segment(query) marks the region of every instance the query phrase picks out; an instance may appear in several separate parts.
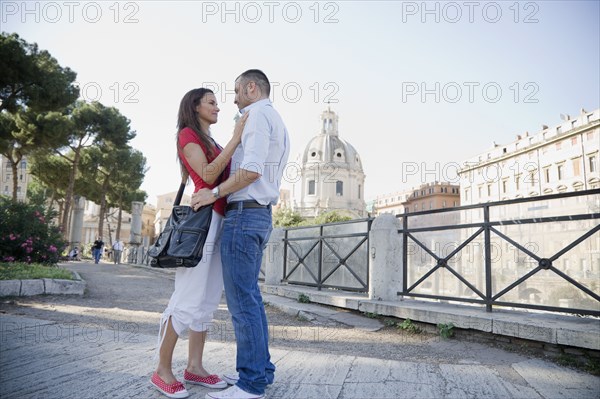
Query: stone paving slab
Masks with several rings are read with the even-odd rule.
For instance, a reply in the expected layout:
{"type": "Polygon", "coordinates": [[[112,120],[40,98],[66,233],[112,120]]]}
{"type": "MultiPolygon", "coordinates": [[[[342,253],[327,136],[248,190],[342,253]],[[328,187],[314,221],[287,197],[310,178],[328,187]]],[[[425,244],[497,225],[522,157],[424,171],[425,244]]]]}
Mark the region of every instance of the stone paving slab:
{"type": "MultiPolygon", "coordinates": [[[[597,398],[600,393],[600,378],[540,360],[530,360],[514,363],[509,371],[498,371],[494,367],[481,364],[440,364],[423,362],[388,360],[373,357],[340,355],[326,351],[294,350],[275,348],[272,352],[272,360],[277,365],[276,381],[267,391],[267,398],[296,399],[461,398],[597,398]]],[[[153,358],[157,337],[128,331],[103,328],[93,325],[61,324],[50,321],[16,316],[0,315],[0,398],[7,398],[142,398],[156,399],[164,397],[149,385],[148,380],[155,364],[153,358]]],[[[218,373],[233,370],[235,363],[235,343],[208,341],[206,347],[204,357],[208,369],[218,373]]],[[[187,346],[183,341],[176,346],[174,357],[174,369],[180,377],[186,364],[187,346]]],[[[189,385],[190,398],[204,398],[208,388],[189,385]]]]}

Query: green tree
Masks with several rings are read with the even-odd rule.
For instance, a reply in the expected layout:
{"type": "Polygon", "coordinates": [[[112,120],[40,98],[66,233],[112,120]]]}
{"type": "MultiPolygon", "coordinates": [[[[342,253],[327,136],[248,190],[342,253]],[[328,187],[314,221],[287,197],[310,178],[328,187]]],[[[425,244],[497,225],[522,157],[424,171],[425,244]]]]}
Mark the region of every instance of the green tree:
{"type": "Polygon", "coordinates": [[[29,159],[29,171],[33,177],[33,181],[39,185],[39,189],[31,185],[28,189],[28,197],[30,197],[30,189],[34,190],[31,196],[36,196],[40,190],[43,191],[43,197],[50,207],[53,207],[56,201],[59,211],[58,217],[62,214],[62,210],[64,206],[64,197],[68,185],[69,171],[69,162],[64,158],[55,154],[44,151],[35,151],[29,159]]]}
{"type": "Polygon", "coordinates": [[[146,192],[140,189],[142,183],[145,175],[148,169],[146,165],[146,159],[139,150],[129,149],[123,163],[120,163],[112,182],[109,198],[109,205],[118,209],[117,226],[115,237],[119,240],[122,220],[122,211],[132,212],[132,201],[143,202],[146,200],[147,196],[146,192]]]}
{"type": "MultiPolygon", "coordinates": [[[[86,149],[91,150],[87,153],[91,158],[91,162],[100,165],[103,154],[108,154],[116,148],[125,147],[130,140],[135,137],[135,132],[130,130],[130,121],[114,107],[106,107],[100,103],[96,102],[91,103],[77,102],[71,114],[67,116],[74,128],[69,132],[67,147],[56,150],[58,155],[64,158],[69,164],[68,184],[65,192],[61,226],[63,231],[67,234],[69,213],[77,179],[79,178],[78,171],[79,166],[86,149]]],[[[87,195],[83,195],[89,198],[94,198],[87,195]]],[[[84,181],[81,186],[86,186],[84,181]]]]}
{"type": "Polygon", "coordinates": [[[316,225],[332,223],[347,221],[352,219],[351,217],[341,214],[336,211],[332,211],[324,213],[317,216],[311,223],[312,225],[316,225]]]}
{"type": "Polygon", "coordinates": [[[288,208],[280,208],[273,213],[273,227],[296,227],[304,220],[301,215],[295,212],[288,208]]]}
{"type": "Polygon", "coordinates": [[[118,208],[117,237],[120,237],[121,210],[131,211],[131,201],[144,201],[147,194],[139,189],[142,183],[146,170],[146,160],[142,153],[128,146],[119,149],[107,144],[102,148],[96,147],[86,149],[81,168],[82,181],[80,186],[85,196],[100,205],[98,231],[102,232],[104,228],[104,223],[109,207],[118,208]]]}
{"type": "Polygon", "coordinates": [[[34,126],[37,119],[43,119],[46,112],[60,110],[73,103],[79,95],[79,90],[75,83],[76,73],[68,68],[63,68],[46,50],[39,50],[37,44],[29,44],[16,34],[0,33],[0,153],[10,161],[13,178],[13,200],[17,200],[18,168],[23,158],[33,151],[49,143],[48,137],[37,134],[37,130],[34,126]]]}

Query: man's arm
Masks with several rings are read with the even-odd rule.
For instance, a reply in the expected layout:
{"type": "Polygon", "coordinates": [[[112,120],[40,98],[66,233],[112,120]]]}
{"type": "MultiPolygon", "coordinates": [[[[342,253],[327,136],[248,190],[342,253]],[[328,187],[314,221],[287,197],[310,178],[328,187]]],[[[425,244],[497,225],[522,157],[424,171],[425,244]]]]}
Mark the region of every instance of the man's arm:
{"type": "MultiPolygon", "coordinates": [[[[261,177],[259,173],[243,169],[238,169],[233,175],[219,185],[219,193],[220,197],[223,197],[240,190],[248,186],[261,177]]],[[[204,188],[193,194],[191,203],[194,210],[198,210],[202,206],[210,204],[216,201],[217,198],[215,198],[210,189],[204,188]]]]}

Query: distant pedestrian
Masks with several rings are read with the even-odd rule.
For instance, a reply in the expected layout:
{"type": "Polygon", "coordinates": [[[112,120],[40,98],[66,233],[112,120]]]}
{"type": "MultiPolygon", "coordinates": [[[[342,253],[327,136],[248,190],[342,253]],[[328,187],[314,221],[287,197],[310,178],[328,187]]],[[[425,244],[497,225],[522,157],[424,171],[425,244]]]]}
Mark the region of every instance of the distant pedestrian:
{"type": "Polygon", "coordinates": [[[95,264],[98,264],[101,257],[103,253],[104,243],[101,236],[98,236],[92,247],[92,252],[95,264]]]}
{"type": "Polygon", "coordinates": [[[79,250],[77,246],[75,246],[69,253],[68,255],[70,260],[79,260],[79,250]]]}
{"type": "Polygon", "coordinates": [[[113,256],[114,264],[120,264],[121,262],[121,258],[124,247],[124,242],[119,239],[117,239],[113,244],[112,249],[113,247],[113,256]]]}

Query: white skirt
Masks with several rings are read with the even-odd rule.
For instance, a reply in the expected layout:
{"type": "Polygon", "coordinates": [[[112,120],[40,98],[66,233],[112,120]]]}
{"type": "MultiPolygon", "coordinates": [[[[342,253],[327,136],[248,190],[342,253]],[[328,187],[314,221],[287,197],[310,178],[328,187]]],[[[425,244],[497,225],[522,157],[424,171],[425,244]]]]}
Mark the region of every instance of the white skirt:
{"type": "MultiPolygon", "coordinates": [[[[176,269],[175,288],[168,305],[161,318],[160,329],[164,332],[163,328],[170,317],[175,331],[179,336],[187,329],[199,332],[206,331],[212,321],[214,312],[218,307],[222,294],[223,288],[222,267],[220,251],[220,245],[223,222],[223,217],[213,210],[211,223],[203,251],[203,257],[196,267],[189,268],[181,267],[176,269]]],[[[159,329],[159,348],[162,343],[162,338],[159,329]]]]}

